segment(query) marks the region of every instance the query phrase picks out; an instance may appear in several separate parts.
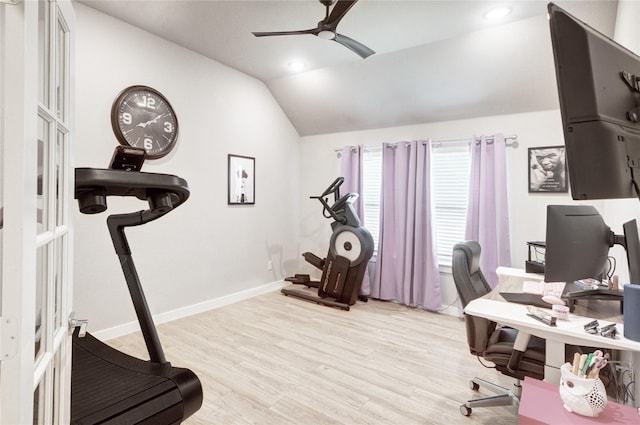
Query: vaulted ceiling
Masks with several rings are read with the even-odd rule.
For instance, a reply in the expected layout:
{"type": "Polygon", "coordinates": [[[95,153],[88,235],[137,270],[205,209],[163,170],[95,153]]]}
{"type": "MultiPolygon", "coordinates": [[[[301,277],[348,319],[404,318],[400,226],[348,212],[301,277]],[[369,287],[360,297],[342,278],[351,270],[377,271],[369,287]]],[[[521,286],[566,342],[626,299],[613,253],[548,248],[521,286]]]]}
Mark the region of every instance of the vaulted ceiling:
{"type": "MultiPolygon", "coordinates": [[[[376,53],[364,59],[338,43],[310,35],[254,37],[252,32],[313,29],[325,16],[325,7],[317,0],[278,1],[162,0],[82,0],[80,2],[263,81],[301,135],[311,135],[551,109],[558,107],[552,52],[546,13],[547,2],[542,0],[497,1],[359,0],[338,24],[337,31],[373,49],[376,53]],[[507,6],[512,12],[501,19],[489,20],[483,16],[497,6],[507,6]],[[288,65],[295,60],[305,61],[305,69],[293,71],[288,65]]],[[[559,5],[605,34],[612,36],[618,3],[612,0],[558,1],[559,5]]]]}

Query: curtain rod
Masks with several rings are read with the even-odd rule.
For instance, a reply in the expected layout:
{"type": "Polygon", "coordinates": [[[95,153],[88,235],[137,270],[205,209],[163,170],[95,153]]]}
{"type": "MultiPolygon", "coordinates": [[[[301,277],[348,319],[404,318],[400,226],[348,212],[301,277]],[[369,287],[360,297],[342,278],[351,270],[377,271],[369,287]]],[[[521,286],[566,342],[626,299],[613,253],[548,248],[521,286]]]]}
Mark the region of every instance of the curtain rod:
{"type": "MultiPolygon", "coordinates": [[[[511,147],[516,148],[518,147],[517,134],[512,135],[504,137],[505,141],[511,140],[511,142],[506,142],[505,145],[511,147]]],[[[451,139],[447,140],[432,141],[433,144],[451,143],[458,142],[460,143],[468,141],[470,139],[451,139]]],[[[343,148],[334,148],[334,152],[341,152],[343,148]]],[[[494,137],[488,137],[487,140],[493,141],[494,137]]],[[[365,146],[366,149],[369,146],[365,146]]]]}
{"type": "MultiPolygon", "coordinates": [[[[505,145],[508,146],[516,148],[518,147],[517,134],[512,134],[514,135],[506,136],[504,138],[506,142],[505,145]],[[507,141],[512,141],[510,142],[507,141]]],[[[467,139],[450,139],[448,140],[432,141],[432,143],[442,143],[463,142],[469,140],[467,139]]],[[[492,137],[487,137],[487,140],[493,141],[495,139],[492,137]]]]}

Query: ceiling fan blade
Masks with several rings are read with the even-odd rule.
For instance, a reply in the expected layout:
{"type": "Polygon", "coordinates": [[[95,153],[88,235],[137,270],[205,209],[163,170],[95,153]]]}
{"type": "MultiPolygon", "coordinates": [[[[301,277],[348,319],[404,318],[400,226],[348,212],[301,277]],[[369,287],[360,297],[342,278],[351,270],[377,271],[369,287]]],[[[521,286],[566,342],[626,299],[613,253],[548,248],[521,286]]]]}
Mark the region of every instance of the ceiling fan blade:
{"type": "Polygon", "coordinates": [[[314,34],[314,35],[319,31],[315,28],[313,29],[293,31],[287,31],[265,32],[252,32],[253,35],[257,37],[272,36],[293,35],[314,34]]]}
{"type": "Polygon", "coordinates": [[[340,21],[346,14],[355,4],[358,0],[338,0],[331,11],[330,15],[328,17],[324,22],[325,26],[331,27],[335,31],[337,26],[340,21]]]}
{"type": "Polygon", "coordinates": [[[333,41],[334,41],[348,48],[363,58],[367,58],[369,56],[374,54],[376,52],[371,49],[357,41],[350,38],[346,36],[336,33],[333,41]]]}

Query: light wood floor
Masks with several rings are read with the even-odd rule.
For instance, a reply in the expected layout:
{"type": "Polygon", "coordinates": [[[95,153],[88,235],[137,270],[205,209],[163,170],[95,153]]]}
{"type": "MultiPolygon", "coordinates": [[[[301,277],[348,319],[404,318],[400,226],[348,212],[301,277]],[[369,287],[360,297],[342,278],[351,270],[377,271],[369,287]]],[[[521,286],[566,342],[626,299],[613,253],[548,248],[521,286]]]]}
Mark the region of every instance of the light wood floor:
{"type": "MultiPolygon", "coordinates": [[[[459,413],[459,404],[477,395],[492,395],[488,390],[471,391],[468,379],[478,376],[508,387],[514,382],[492,369],[486,369],[468,352],[463,321],[455,317],[409,308],[394,303],[371,300],[367,303],[359,302],[347,312],[310,303],[273,292],[212,311],[158,326],[167,359],[175,366],[191,368],[199,377],[205,390],[203,407],[186,421],[186,425],[207,424],[464,424],[509,425],[517,423],[517,406],[476,408],[468,419],[459,413]]],[[[141,358],[148,358],[141,335],[136,333],[107,342],[118,349],[141,358]]]]}

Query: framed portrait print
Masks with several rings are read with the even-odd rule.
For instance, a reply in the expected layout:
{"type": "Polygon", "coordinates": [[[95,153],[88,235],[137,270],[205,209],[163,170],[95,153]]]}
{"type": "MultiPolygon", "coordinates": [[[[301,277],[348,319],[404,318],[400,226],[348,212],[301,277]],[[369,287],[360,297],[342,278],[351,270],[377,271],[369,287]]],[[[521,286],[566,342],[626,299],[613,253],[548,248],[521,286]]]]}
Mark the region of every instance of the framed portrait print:
{"type": "Polygon", "coordinates": [[[528,149],[529,157],[529,162],[528,166],[529,178],[528,180],[530,193],[543,192],[560,193],[564,193],[568,192],[567,176],[567,170],[565,158],[565,146],[548,146],[546,147],[537,147],[528,149]]]}
{"type": "Polygon", "coordinates": [[[228,205],[250,205],[255,204],[255,158],[251,157],[228,154],[228,205]]]}

